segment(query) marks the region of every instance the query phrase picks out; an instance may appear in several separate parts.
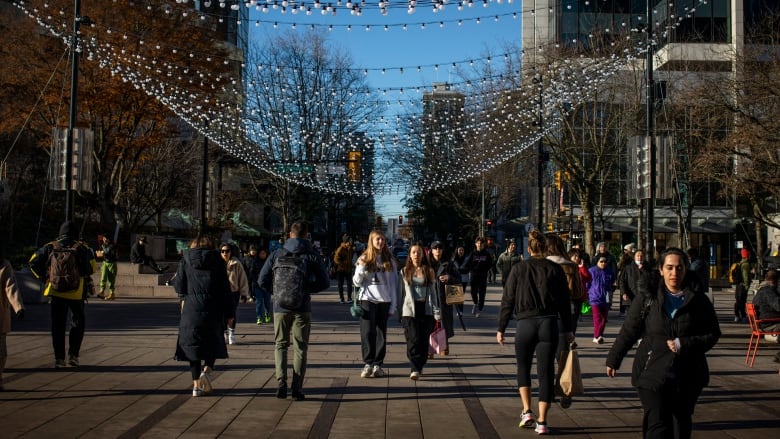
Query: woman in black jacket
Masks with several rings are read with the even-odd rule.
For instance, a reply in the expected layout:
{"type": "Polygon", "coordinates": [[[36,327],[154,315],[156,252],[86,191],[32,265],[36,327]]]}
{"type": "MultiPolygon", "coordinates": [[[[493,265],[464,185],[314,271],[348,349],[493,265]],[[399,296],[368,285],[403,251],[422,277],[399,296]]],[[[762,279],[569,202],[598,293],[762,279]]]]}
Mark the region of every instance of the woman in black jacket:
{"type": "Polygon", "coordinates": [[[565,341],[570,344],[574,338],[571,332],[571,317],[569,289],[566,276],[561,266],[545,258],[544,254],[546,249],[544,238],[538,230],[530,232],[528,248],[531,258],[519,262],[512,266],[504,288],[499,315],[499,324],[496,336],[498,344],[503,345],[504,339],[504,332],[512,316],[516,314],[515,346],[518,388],[523,407],[522,417],[519,426],[525,428],[534,428],[537,434],[549,434],[547,423],[547,413],[553,397],[555,372],[554,365],[559,333],[558,319],[560,318],[562,330],[566,333],[565,341]],[[539,382],[539,412],[536,418],[531,410],[531,368],[534,352],[537,358],[537,374],[539,382]]]}
{"type": "Polygon", "coordinates": [[[193,383],[193,396],[211,393],[212,389],[209,374],[213,368],[216,360],[228,358],[224,336],[225,326],[225,315],[232,307],[231,291],[224,262],[209,237],[199,237],[191,242],[189,250],[185,250],[173,280],[175,289],[181,301],[181,314],[175,359],[189,362],[193,383]]]}
{"type": "Polygon", "coordinates": [[[643,427],[643,437],[647,439],[690,438],[692,429],[692,415],[698,398],[703,388],[709,383],[709,373],[705,353],[715,345],[721,334],[717,317],[713,305],[703,292],[695,275],[687,272],[687,256],[680,248],[668,248],[659,259],[659,275],[641,276],[639,283],[639,297],[633,301],[623,325],[609,353],[606,363],[608,377],[614,377],[628,351],[641,338],[641,342],[636,351],[632,374],[632,383],[637,389],[644,410],[643,427]]]}
{"type": "MultiPolygon", "coordinates": [[[[445,329],[448,339],[454,336],[453,313],[453,305],[446,304],[446,284],[458,284],[461,282],[459,273],[453,263],[447,260],[444,255],[445,250],[442,242],[438,241],[434,241],[430,246],[429,262],[434,271],[436,278],[435,287],[439,300],[441,312],[441,324],[445,329]]],[[[449,344],[448,347],[444,352],[444,356],[449,354],[449,344]]]]}

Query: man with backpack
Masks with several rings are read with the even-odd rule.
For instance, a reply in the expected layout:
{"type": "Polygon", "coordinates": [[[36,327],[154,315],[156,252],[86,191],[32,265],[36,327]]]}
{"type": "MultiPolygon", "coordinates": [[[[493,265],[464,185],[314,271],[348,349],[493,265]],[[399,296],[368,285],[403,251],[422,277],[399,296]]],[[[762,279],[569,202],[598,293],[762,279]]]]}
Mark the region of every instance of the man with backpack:
{"type": "Polygon", "coordinates": [[[753,270],[753,265],[750,261],[750,251],[744,248],[740,250],[741,261],[732,265],[729,275],[731,283],[735,285],[734,323],[747,322],[746,306],[748,291],[751,281],[751,274],[753,270]]]}
{"type": "Polygon", "coordinates": [[[300,401],[305,399],[302,388],[306,370],[308,344],[311,327],[311,294],[327,289],[330,285],[330,280],[322,259],[307,238],[309,231],[308,224],[298,221],[291,225],[288,239],[281,248],[274,251],[269,257],[260,273],[258,282],[261,288],[271,292],[274,298],[273,302],[275,343],[275,364],[278,386],[276,397],[284,400],[287,395],[287,355],[291,334],[294,345],[293,375],[291,386],[293,400],[300,401]]]}
{"type": "Polygon", "coordinates": [[[55,368],[66,368],[65,355],[65,337],[69,310],[71,314],[71,327],[69,333],[68,366],[79,367],[79,354],[84,335],[85,325],[85,301],[87,294],[87,279],[93,272],[94,259],[90,250],[75,239],[75,227],[73,222],[67,221],[61,225],[58,238],[38,249],[29,262],[32,273],[37,277],[43,279],[46,284],[44,295],[50,297],[52,325],[51,333],[55,359],[55,368]]]}

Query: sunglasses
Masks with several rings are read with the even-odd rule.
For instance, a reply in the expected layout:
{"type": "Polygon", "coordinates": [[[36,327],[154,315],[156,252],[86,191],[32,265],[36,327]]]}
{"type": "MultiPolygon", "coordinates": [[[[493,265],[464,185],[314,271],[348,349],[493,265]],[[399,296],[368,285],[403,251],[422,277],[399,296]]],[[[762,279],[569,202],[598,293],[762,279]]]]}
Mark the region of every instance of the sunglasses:
{"type": "Polygon", "coordinates": [[[600,260],[600,261],[597,262],[599,263],[605,263],[608,261],[604,260],[600,260]]]}
{"type": "Polygon", "coordinates": [[[228,249],[223,249],[219,251],[223,254],[231,253],[230,252],[230,250],[228,249]]]}

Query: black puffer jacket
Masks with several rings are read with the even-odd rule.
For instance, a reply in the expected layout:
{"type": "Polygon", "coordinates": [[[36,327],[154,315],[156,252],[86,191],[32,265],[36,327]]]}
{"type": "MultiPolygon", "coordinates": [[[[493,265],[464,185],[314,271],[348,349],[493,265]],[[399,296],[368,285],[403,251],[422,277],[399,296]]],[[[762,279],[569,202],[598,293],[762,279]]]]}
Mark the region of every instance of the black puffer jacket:
{"type": "Polygon", "coordinates": [[[179,264],[176,276],[173,281],[176,292],[183,301],[175,359],[182,361],[204,360],[210,358],[220,359],[228,357],[224,337],[226,311],[232,309],[232,300],[230,296],[230,287],[224,262],[216,250],[196,248],[184,251],[183,257],[179,264]]]}
{"type": "Polygon", "coordinates": [[[563,332],[571,332],[571,317],[569,289],[566,276],[562,268],[557,264],[545,258],[533,257],[528,260],[521,261],[513,265],[503,291],[499,316],[498,332],[504,332],[514,313],[518,320],[542,316],[560,316],[563,332]]]}
{"type": "Polygon", "coordinates": [[[693,273],[687,272],[683,284],[684,303],[676,312],[673,318],[669,317],[663,307],[666,294],[664,284],[656,271],[650,276],[641,276],[639,284],[639,297],[633,301],[622,327],[607,357],[606,365],[616,370],[620,368],[623,359],[634,344],[641,338],[641,343],[636,351],[632,374],[632,386],[654,390],[659,389],[669,377],[676,377],[681,384],[699,390],[709,383],[709,371],[705,354],[716,344],[721,334],[716,313],[712,304],[701,289],[700,284],[693,273]],[[673,353],[667,346],[667,340],[680,339],[680,350],[678,354],[673,353]]]}

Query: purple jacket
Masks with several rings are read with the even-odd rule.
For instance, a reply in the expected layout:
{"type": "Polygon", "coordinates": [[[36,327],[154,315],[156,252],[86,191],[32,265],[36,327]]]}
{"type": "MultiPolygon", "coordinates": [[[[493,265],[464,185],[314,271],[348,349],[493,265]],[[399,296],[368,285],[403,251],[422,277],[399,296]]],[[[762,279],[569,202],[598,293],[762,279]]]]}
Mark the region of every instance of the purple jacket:
{"type": "Polygon", "coordinates": [[[612,286],[614,282],[614,276],[610,269],[601,269],[595,266],[588,269],[592,277],[591,282],[586,285],[588,291],[589,301],[590,305],[609,305],[609,298],[613,290],[612,286]]]}

